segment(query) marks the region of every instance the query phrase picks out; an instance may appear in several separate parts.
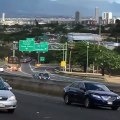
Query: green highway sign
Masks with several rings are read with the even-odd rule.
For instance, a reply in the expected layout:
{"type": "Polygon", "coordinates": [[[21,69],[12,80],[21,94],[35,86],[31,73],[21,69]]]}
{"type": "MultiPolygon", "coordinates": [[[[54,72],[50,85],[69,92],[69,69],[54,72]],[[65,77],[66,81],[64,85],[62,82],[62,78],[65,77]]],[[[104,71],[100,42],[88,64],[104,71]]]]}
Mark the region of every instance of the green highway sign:
{"type": "Polygon", "coordinates": [[[35,51],[40,51],[40,44],[39,43],[35,43],[35,51]]]}
{"type": "Polygon", "coordinates": [[[19,51],[34,51],[35,41],[33,40],[20,40],[19,43],[19,51]]]}
{"type": "Polygon", "coordinates": [[[40,61],[43,62],[45,61],[45,57],[40,57],[40,61]]]}
{"type": "MultiPolygon", "coordinates": [[[[35,43],[35,38],[26,38],[26,40],[20,40],[19,43],[19,51],[26,51],[30,52],[33,51],[46,52],[48,51],[48,42],[45,42],[35,43]]],[[[45,37],[47,36],[43,36],[41,37],[45,37]]]]}
{"type": "Polygon", "coordinates": [[[46,52],[48,51],[48,42],[42,42],[38,43],[35,43],[35,51],[46,52]]]}
{"type": "Polygon", "coordinates": [[[47,52],[48,50],[48,42],[40,42],[40,51],[47,52]]]}

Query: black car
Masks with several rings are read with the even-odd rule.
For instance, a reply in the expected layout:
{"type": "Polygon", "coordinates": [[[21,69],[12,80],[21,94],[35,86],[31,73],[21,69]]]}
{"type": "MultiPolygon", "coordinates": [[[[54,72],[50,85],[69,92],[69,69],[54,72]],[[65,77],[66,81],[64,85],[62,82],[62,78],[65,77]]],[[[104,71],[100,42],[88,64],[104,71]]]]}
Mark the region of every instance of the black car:
{"type": "Polygon", "coordinates": [[[48,80],[50,79],[50,77],[48,73],[40,72],[42,73],[35,73],[33,74],[33,78],[37,79],[41,79],[48,80]]]}
{"type": "Polygon", "coordinates": [[[33,78],[36,79],[42,79],[42,77],[43,73],[37,73],[37,72],[33,74],[33,78]]]}
{"type": "Polygon", "coordinates": [[[68,86],[64,88],[64,100],[65,104],[77,103],[81,103],[82,104],[87,108],[95,106],[110,107],[114,110],[117,110],[120,106],[120,96],[117,94],[109,90],[104,84],[96,82],[84,81],[78,81],[76,82],[75,82],[68,86]]]}
{"type": "Polygon", "coordinates": [[[42,73],[37,74],[39,75],[39,79],[43,79],[43,73],[42,73]]]}
{"type": "Polygon", "coordinates": [[[46,80],[49,80],[50,78],[49,74],[47,73],[43,73],[42,78],[46,80]]]}

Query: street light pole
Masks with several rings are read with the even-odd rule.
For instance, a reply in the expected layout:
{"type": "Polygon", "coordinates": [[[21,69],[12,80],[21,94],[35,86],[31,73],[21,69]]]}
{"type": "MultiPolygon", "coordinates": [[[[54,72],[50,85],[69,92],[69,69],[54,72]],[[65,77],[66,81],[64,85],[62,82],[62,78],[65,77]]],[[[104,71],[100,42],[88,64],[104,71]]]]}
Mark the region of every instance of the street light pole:
{"type": "Polygon", "coordinates": [[[89,58],[88,52],[89,46],[89,42],[87,42],[87,65],[86,70],[88,73],[88,66],[89,62],[88,58],[89,58]]]}
{"type": "Polygon", "coordinates": [[[69,73],[71,70],[71,48],[70,50],[69,61],[69,73]]]}
{"type": "Polygon", "coordinates": [[[67,43],[66,41],[65,48],[65,64],[66,62],[65,69],[65,73],[67,69],[67,43]]]}
{"type": "Polygon", "coordinates": [[[38,65],[40,62],[39,63],[40,58],[40,52],[38,50],[38,65]]]}
{"type": "Polygon", "coordinates": [[[15,50],[19,49],[17,47],[18,42],[14,41],[13,42],[13,46],[12,47],[13,53],[13,57],[15,57],[15,50]]]}
{"type": "Polygon", "coordinates": [[[72,54],[72,50],[74,47],[74,43],[70,43],[69,46],[70,51],[69,54],[69,72],[73,72],[72,71],[71,65],[72,67],[71,62],[72,54]]]}

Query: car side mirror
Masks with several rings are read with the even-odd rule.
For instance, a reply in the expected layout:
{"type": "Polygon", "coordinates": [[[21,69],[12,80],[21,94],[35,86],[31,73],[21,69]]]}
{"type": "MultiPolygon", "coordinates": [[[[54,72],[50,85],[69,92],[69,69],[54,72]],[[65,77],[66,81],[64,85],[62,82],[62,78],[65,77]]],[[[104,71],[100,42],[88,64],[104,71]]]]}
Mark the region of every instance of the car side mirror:
{"type": "Polygon", "coordinates": [[[12,90],[12,87],[8,87],[9,90],[12,90]]]}

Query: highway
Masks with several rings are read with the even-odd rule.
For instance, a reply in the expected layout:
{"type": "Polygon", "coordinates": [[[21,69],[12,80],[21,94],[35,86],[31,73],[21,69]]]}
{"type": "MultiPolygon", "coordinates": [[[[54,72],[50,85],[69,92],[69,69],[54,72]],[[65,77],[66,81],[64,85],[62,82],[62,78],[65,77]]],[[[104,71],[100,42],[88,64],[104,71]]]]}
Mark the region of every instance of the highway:
{"type": "MultiPolygon", "coordinates": [[[[118,111],[114,111],[108,108],[101,108],[87,109],[82,105],[74,104],[69,106],[64,104],[63,99],[62,97],[56,97],[44,95],[36,93],[32,93],[24,91],[17,90],[13,90],[14,94],[15,94],[18,101],[18,104],[17,109],[16,109],[14,114],[10,114],[5,111],[0,111],[0,119],[3,120],[119,120],[120,116],[120,108],[118,111]]],[[[13,72],[13,74],[15,73],[21,75],[31,76],[35,71],[45,71],[46,67],[42,67],[42,69],[37,69],[37,70],[32,66],[28,64],[22,64],[22,71],[20,72],[13,72]]],[[[60,75],[51,74],[52,79],[61,80],[59,79],[65,80],[69,80],[70,77],[58,76],[60,75]]],[[[79,79],[77,78],[76,78],[74,79],[79,79]]]]}
{"type": "MultiPolygon", "coordinates": [[[[36,69],[33,62],[29,62],[27,63],[22,63],[21,66],[21,71],[11,71],[13,72],[5,70],[5,72],[6,72],[10,74],[23,76],[32,77],[32,75],[36,72],[49,72],[50,74],[49,73],[50,77],[51,80],[60,81],[69,81],[67,82],[71,81],[70,82],[82,80],[84,79],[80,79],[82,78],[76,76],[75,78],[75,76],[73,77],[69,76],[71,77],[67,76],[61,75],[55,73],[54,69],[59,66],[45,65],[41,65],[40,68],[38,68],[36,69]]],[[[91,80],[102,82],[103,82],[105,81],[101,79],[99,80],[100,79],[95,80],[97,79],[93,79],[91,80]]]]}
{"type": "Polygon", "coordinates": [[[41,67],[36,69],[33,65],[29,63],[24,63],[26,64],[22,64],[21,67],[21,75],[30,76],[32,76],[33,73],[38,72],[49,72],[50,70],[50,76],[51,80],[62,81],[75,81],[82,80],[84,79],[80,79],[79,77],[69,77],[61,75],[59,75],[53,72],[55,68],[55,67],[49,65],[45,66],[41,66],[41,67]]]}
{"type": "Polygon", "coordinates": [[[0,111],[0,119],[3,120],[119,120],[120,116],[120,110],[116,111],[110,110],[111,109],[101,108],[87,109],[85,108],[81,105],[72,105],[68,106],[64,104],[63,99],[58,97],[54,97],[33,93],[22,91],[15,90],[13,91],[17,98],[18,102],[18,106],[16,110],[13,114],[10,114],[4,111],[0,111]]]}

